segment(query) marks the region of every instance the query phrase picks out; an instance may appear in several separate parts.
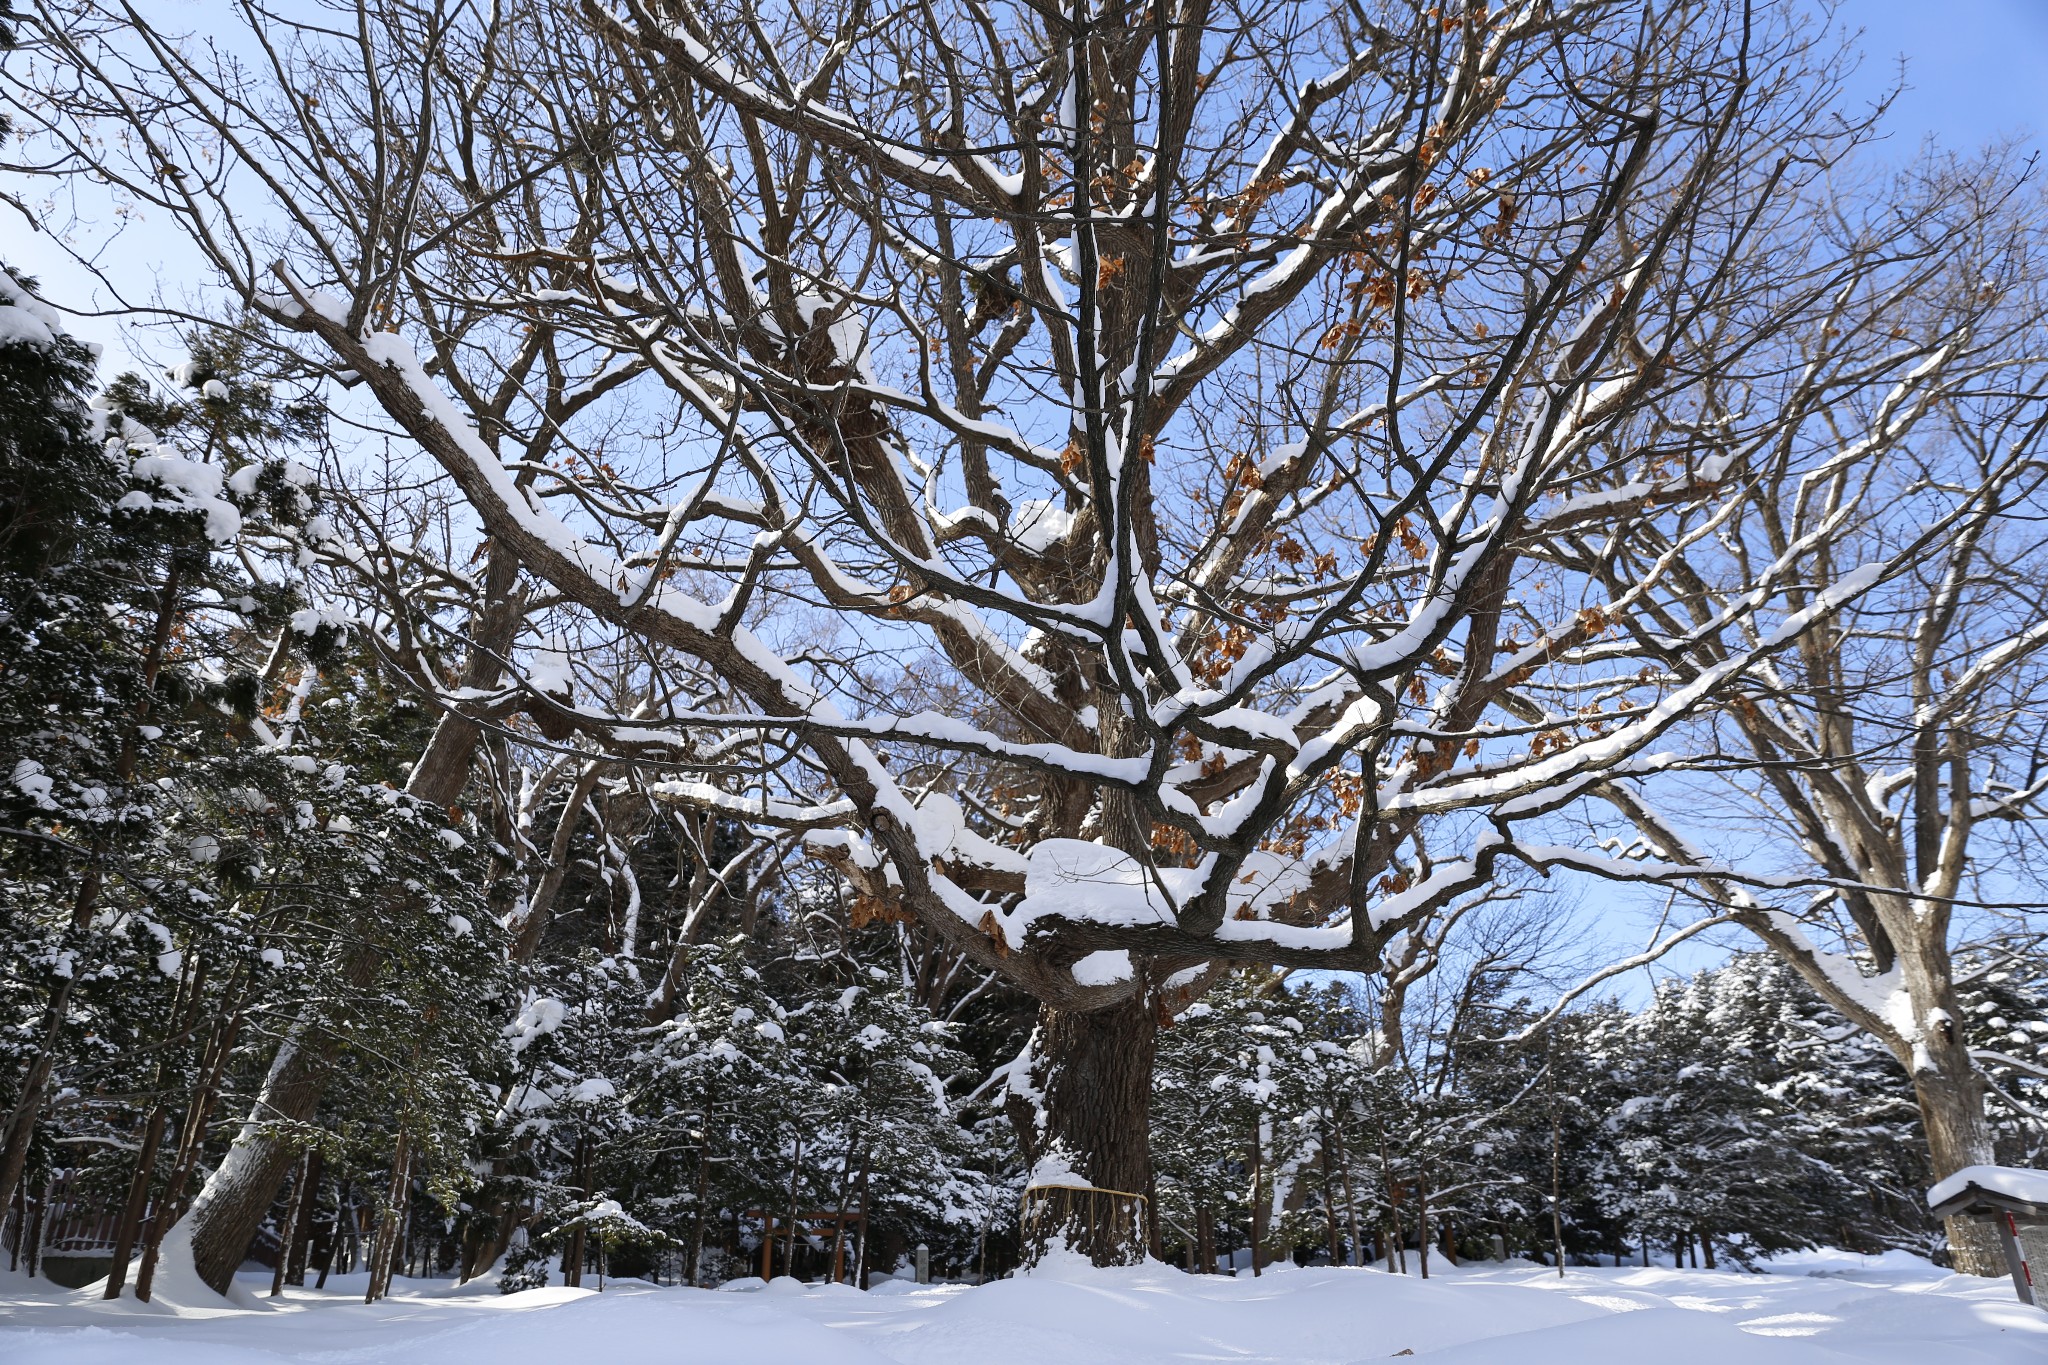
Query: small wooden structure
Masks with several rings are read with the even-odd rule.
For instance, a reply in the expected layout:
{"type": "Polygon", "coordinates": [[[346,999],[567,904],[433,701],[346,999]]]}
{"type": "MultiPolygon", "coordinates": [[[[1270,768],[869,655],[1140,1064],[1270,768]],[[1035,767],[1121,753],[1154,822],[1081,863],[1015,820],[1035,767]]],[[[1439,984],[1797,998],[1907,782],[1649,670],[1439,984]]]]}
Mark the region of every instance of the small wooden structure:
{"type": "Polygon", "coordinates": [[[122,1210],[105,1192],[90,1190],[76,1179],[76,1172],[60,1171],[46,1183],[40,1194],[32,1195],[27,1180],[17,1186],[15,1206],[0,1221],[0,1250],[9,1253],[2,1264],[25,1266],[31,1276],[39,1275],[65,1288],[79,1288],[106,1275],[111,1267],[122,1210]]]}
{"type": "MultiPolygon", "coordinates": [[[[790,1241],[792,1232],[801,1237],[830,1233],[833,1243],[831,1283],[845,1283],[847,1268],[845,1258],[849,1237],[864,1247],[868,1229],[866,1209],[800,1211],[793,1222],[787,1215],[758,1209],[744,1210],[744,1217],[760,1220],[762,1227],[760,1278],[765,1282],[772,1280],[773,1248],[777,1237],[790,1241]]],[[[794,1274],[794,1265],[785,1266],[787,1273],[794,1274]]]]}
{"type": "Polygon", "coordinates": [[[1930,1211],[1936,1218],[1969,1217],[1991,1222],[1998,1230],[2018,1298],[2024,1303],[2043,1306],[2034,1271],[2048,1272],[2048,1171],[1984,1165],[1964,1168],[1935,1185],[1927,1194],[1930,1211]]]}

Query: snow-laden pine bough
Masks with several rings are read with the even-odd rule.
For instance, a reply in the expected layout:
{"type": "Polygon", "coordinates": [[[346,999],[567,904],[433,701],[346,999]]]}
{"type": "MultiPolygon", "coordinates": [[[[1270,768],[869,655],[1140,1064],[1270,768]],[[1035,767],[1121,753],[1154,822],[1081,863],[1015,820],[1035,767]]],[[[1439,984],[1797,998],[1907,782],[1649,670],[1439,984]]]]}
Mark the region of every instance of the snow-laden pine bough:
{"type": "MultiPolygon", "coordinates": [[[[2012,358],[2016,295],[1983,289],[1911,228],[1969,198],[1969,175],[1899,187],[1901,213],[1830,177],[1868,129],[1837,114],[1835,37],[1782,8],[1711,0],[1265,6],[961,3],[887,10],[641,0],[470,13],[366,0],[350,37],[251,14],[250,65],[229,64],[109,11],[40,12],[51,50],[88,77],[74,92],[34,91],[36,136],[182,226],[237,295],[437,462],[479,521],[501,589],[476,606],[471,682],[440,697],[455,731],[524,706],[595,755],[667,772],[652,796],[804,845],[846,878],[860,914],[899,917],[1043,1002],[1039,1031],[1009,1075],[1025,1145],[1048,1184],[1143,1194],[1152,1033],[1234,963],[1365,970],[1392,936],[1487,886],[1506,863],[1666,881],[1699,869],[1558,842],[1556,812],[1673,764],[1672,729],[1911,567],[1954,523],[1810,580],[1838,524],[1822,516],[1764,555],[1743,541],[1762,489],[1895,459],[1930,411],[2012,358]],[[577,650],[640,650],[639,714],[564,692],[561,647],[499,609],[515,591],[539,595],[577,650]],[[1727,591],[1697,578],[1705,556],[1737,574],[1727,591]]],[[[1138,1223],[1043,1199],[1038,1244],[1065,1235],[1102,1262],[1138,1255],[1138,1223]]],[[[239,1248],[255,1203],[239,1200],[198,1243],[239,1248]]],[[[252,1124],[223,1169],[262,1173],[263,1131],[252,1124]]],[[[1730,864],[1713,871],[1730,886],[1782,883],[1730,864]]]]}

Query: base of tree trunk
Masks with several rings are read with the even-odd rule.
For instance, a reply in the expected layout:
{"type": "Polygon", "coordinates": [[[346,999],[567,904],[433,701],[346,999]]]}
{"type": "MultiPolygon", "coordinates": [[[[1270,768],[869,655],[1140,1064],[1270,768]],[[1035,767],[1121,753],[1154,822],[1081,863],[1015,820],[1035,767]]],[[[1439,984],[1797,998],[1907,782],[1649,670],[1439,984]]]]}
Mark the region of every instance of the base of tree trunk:
{"type": "Polygon", "coordinates": [[[1952,1268],[1957,1273],[1988,1277],[2002,1278],[2010,1273],[2001,1240],[1994,1224],[1970,1218],[1952,1217],[1945,1221],[1952,1268]]]}
{"type": "Polygon", "coordinates": [[[1080,1013],[1041,1008],[1029,1060],[1029,1096],[1013,1088],[1011,1113],[1035,1177],[1026,1197],[1022,1230],[1025,1264],[1035,1264],[1054,1248],[1065,1247],[1102,1266],[1141,1264],[1148,1254],[1143,1192],[1150,1187],[1149,1107],[1158,1022],[1148,992],[1138,991],[1125,1001],[1102,1010],[1080,1013]]]}
{"type": "Polygon", "coordinates": [[[1049,1250],[1062,1246],[1102,1266],[1141,1264],[1146,1257],[1145,1200],[1136,1194],[1094,1187],[1070,1186],[1040,1186],[1026,1190],[1021,1223],[1030,1261],[1036,1263],[1049,1250]]]}
{"type": "MultiPolygon", "coordinates": [[[[1998,1159],[1984,1111],[1984,1090],[1961,1039],[1952,1029],[1933,1030],[1922,1044],[1935,1065],[1919,1068],[1914,1077],[1916,1099],[1927,1141],[1932,1175],[1937,1181],[1967,1167],[1993,1163],[1998,1159]]],[[[1992,1225],[1957,1216],[1944,1222],[1953,1268],[1957,1273],[1996,1278],[2009,1274],[2001,1240],[1992,1225]]],[[[1927,988],[1919,996],[1936,1001],[1947,1018],[1961,1017],[1961,1007],[1950,990],[1927,988]]]]}
{"type": "Polygon", "coordinates": [[[194,1266],[203,1282],[224,1295],[300,1153],[272,1125],[308,1121],[316,1110],[325,1082],[326,1056],[309,1053],[288,1041],[275,1059],[256,1103],[222,1162],[209,1177],[188,1214],[194,1266]]]}

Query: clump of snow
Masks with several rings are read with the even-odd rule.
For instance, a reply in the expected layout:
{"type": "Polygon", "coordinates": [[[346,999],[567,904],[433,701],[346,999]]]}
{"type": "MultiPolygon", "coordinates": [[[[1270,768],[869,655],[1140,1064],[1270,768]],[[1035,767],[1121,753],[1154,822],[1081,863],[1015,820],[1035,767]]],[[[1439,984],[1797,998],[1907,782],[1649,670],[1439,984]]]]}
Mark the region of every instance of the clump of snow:
{"type": "Polygon", "coordinates": [[[1174,923],[1173,889],[1189,890],[1190,870],[1175,868],[1149,869],[1129,855],[1108,846],[1075,839],[1043,839],[1029,852],[1025,897],[1011,912],[996,915],[1011,943],[1020,942],[1033,920],[1048,915],[1099,923],[1135,926],[1174,923]]]}
{"type": "Polygon", "coordinates": [[[615,1097],[617,1093],[615,1084],[606,1077],[591,1077],[582,1080],[569,1090],[564,1097],[567,1102],[588,1104],[615,1097]]]}
{"type": "Polygon", "coordinates": [[[1027,1182],[1027,1188],[1090,1187],[1091,1183],[1074,1167],[1071,1154],[1055,1145],[1042,1154],[1035,1163],[1027,1182]]]}
{"type": "Polygon", "coordinates": [[[566,1006],[558,999],[546,996],[536,996],[528,1001],[515,1021],[506,1027],[504,1033],[515,1055],[538,1039],[552,1033],[559,1028],[566,1015],[566,1006]]]}
{"type": "Polygon", "coordinates": [[[225,475],[220,466],[188,459],[163,447],[134,459],[130,472],[139,486],[124,495],[116,505],[123,510],[137,511],[158,510],[179,513],[198,513],[204,517],[208,538],[216,545],[228,545],[240,535],[242,524],[240,510],[221,496],[225,488],[225,475]]]}
{"type": "Polygon", "coordinates": [[[57,806],[52,797],[54,781],[41,764],[31,759],[21,759],[14,765],[9,783],[43,810],[56,810],[57,806]]]}
{"type": "Polygon", "coordinates": [[[1063,540],[1073,531],[1074,516],[1051,500],[1026,500],[1016,508],[1012,524],[1014,537],[1020,546],[1035,553],[1042,553],[1063,540]]]}
{"type": "Polygon", "coordinates": [[[1076,983],[1086,986],[1106,986],[1130,979],[1133,970],[1128,950],[1104,950],[1090,953],[1075,962],[1071,970],[1076,983]]]}
{"type": "Polygon", "coordinates": [[[311,638],[323,628],[346,630],[347,618],[343,613],[329,609],[308,608],[294,612],[289,619],[289,627],[294,634],[304,637],[311,638]]]}
{"type": "Polygon", "coordinates": [[[547,641],[533,650],[526,670],[528,682],[538,691],[564,699],[572,698],[576,694],[567,638],[557,635],[549,637],[547,641]]]}

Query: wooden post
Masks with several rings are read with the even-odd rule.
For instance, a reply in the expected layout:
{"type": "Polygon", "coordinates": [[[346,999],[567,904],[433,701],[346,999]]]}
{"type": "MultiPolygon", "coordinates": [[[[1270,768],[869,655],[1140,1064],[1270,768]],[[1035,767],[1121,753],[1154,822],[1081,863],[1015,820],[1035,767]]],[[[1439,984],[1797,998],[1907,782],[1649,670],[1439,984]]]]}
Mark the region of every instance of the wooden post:
{"type": "Polygon", "coordinates": [[[1347,1228],[1350,1240],[1349,1264],[1353,1266],[1363,1266],[1365,1252],[1350,1164],[1347,1157],[1340,1156],[1338,1164],[1342,1177],[1346,1209],[1347,1228]]]}
{"type": "Polygon", "coordinates": [[[1425,1176],[1419,1172],[1415,1184],[1416,1194],[1417,1244],[1420,1278],[1426,1280],[1430,1278],[1429,1254],[1431,1245],[1429,1215],[1429,1189],[1425,1176]]]}
{"type": "Polygon", "coordinates": [[[14,1234],[10,1255],[9,1272],[18,1270],[27,1238],[28,1218],[26,1188],[26,1182],[18,1182],[14,1192],[12,1220],[14,1234]]]}
{"type": "Polygon", "coordinates": [[[35,1203],[28,1233],[27,1273],[30,1278],[36,1278],[39,1268],[41,1247],[48,1208],[56,1185],[53,1179],[46,1183],[42,1197],[35,1203]]]}
{"type": "Polygon", "coordinates": [[[2016,1221],[2011,1212],[2000,1212],[1993,1218],[2019,1302],[2032,1305],[2038,1302],[2031,1272],[2018,1239],[2016,1221]]]}
{"type": "Polygon", "coordinates": [[[856,1268],[856,1278],[858,1287],[863,1290],[869,1289],[869,1243],[870,1239],[869,1204],[870,1170],[867,1156],[864,1152],[860,1180],[860,1232],[856,1268]]]}
{"type": "Polygon", "coordinates": [[[1341,1255],[1335,1183],[1332,1158],[1332,1141],[1326,1121],[1323,1127],[1319,1152],[1323,1173],[1323,1201],[1325,1205],[1326,1221],[1327,1251],[1330,1265],[1339,1265],[1341,1255]]]}
{"type": "Polygon", "coordinates": [[[1163,1234],[1160,1217],[1157,1211],[1157,1187],[1156,1172],[1148,1170],[1148,1181],[1144,1206],[1145,1224],[1144,1234],[1150,1255],[1155,1259],[1164,1261],[1163,1234]]]}
{"type": "Polygon", "coordinates": [[[1565,1278],[1565,1265],[1561,1223],[1561,1128],[1556,1101],[1554,1051],[1554,1033],[1546,1029],[1545,1037],[1546,1049],[1545,1072],[1551,1130],[1551,1160],[1553,1181],[1551,1195],[1551,1215],[1554,1251],[1559,1279],[1565,1278]]]}
{"type": "Polygon", "coordinates": [[[832,1251],[832,1281],[835,1285],[844,1281],[844,1254],[851,1196],[852,1164],[853,1151],[850,1147],[843,1162],[839,1188],[838,1208],[834,1220],[834,1231],[832,1251]]]}
{"type": "Polygon", "coordinates": [[[342,1234],[342,1210],[339,1189],[335,1214],[328,1226],[328,1234],[321,1250],[315,1289],[323,1289],[331,1272],[342,1234]]]}
{"type": "Polygon", "coordinates": [[[1254,1278],[1261,1277],[1266,1205],[1262,1196],[1263,1162],[1263,1145],[1258,1125],[1255,1120],[1251,1148],[1250,1231],[1251,1237],[1251,1267],[1254,1278]]]}
{"type": "Polygon", "coordinates": [[[789,1215],[785,1256],[785,1273],[793,1278],[796,1268],[795,1254],[799,1225],[798,1211],[802,1153],[804,1144],[803,1136],[800,1132],[795,1140],[790,1181],[789,1206],[789,1215]]]}
{"type": "Polygon", "coordinates": [[[697,1186],[697,1205],[694,1235],[687,1264],[687,1282],[694,1287],[699,1287],[702,1256],[708,1219],[708,1138],[706,1144],[700,1151],[697,1186]]]}

